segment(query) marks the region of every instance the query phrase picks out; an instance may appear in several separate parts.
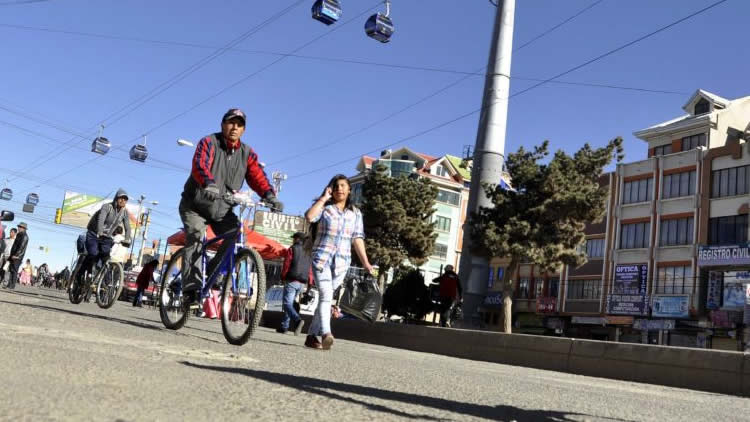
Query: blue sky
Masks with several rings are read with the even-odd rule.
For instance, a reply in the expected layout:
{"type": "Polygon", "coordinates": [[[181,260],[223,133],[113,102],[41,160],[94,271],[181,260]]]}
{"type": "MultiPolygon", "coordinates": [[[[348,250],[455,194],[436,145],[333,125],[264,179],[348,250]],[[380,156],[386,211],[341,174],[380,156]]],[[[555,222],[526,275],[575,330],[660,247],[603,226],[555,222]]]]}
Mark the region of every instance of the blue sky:
{"type": "MultiPolygon", "coordinates": [[[[380,7],[377,1],[343,0],[344,17],[330,28],[309,18],[312,0],[304,1],[264,27],[251,31],[269,18],[295,4],[297,0],[258,1],[114,1],[52,0],[19,5],[0,0],[0,51],[5,63],[0,69],[0,177],[14,190],[16,202],[0,202],[29,225],[31,242],[27,256],[36,264],[46,261],[56,270],[69,263],[79,230],[50,224],[66,189],[104,195],[122,187],[132,195],[158,201],[149,238],[165,237],[180,226],[176,209],[193,150],[175,145],[178,137],[195,140],[219,129],[220,116],[230,107],[241,107],[249,116],[244,141],[251,145],[271,170],[281,170],[290,175],[280,195],[290,213],[302,213],[334,173],[354,174],[357,157],[451,120],[480,107],[483,77],[450,72],[473,72],[486,64],[495,7],[485,0],[393,0],[392,15],[397,31],[388,45],[366,38],[362,28],[366,17],[380,7]],[[87,151],[102,119],[115,149],[103,158],[87,151]],[[144,164],[127,160],[127,150],[147,132],[150,160],[144,164]],[[461,83],[409,110],[365,130],[371,124],[464,77],[461,83]],[[134,110],[117,111],[179,75],[184,77],[134,110]],[[37,192],[42,200],[33,215],[20,212],[21,202],[28,192],[37,192]],[[339,60],[438,69],[442,72],[347,63],[339,60]],[[243,34],[249,35],[230,50],[204,60],[243,34]],[[327,148],[314,148],[340,139],[353,132],[360,132],[327,148]],[[291,52],[305,57],[289,57],[267,66],[291,52]]],[[[750,15],[750,1],[731,0],[688,21],[564,77],[562,80],[669,91],[676,94],[549,84],[511,99],[506,151],[550,139],[552,146],[571,152],[588,142],[599,146],[617,135],[624,136],[627,162],[646,157],[646,148],[631,132],[682,114],[681,106],[696,89],[703,88],[729,99],[749,95],[746,16],[750,15]]],[[[512,77],[548,78],[713,3],[705,0],[633,1],[603,0],[517,0],[514,43],[517,47],[593,3],[595,7],[513,55],[512,77]]],[[[434,155],[461,154],[464,145],[475,143],[477,114],[396,145],[434,155]]],[[[510,85],[514,93],[535,83],[515,78],[510,85]]]]}

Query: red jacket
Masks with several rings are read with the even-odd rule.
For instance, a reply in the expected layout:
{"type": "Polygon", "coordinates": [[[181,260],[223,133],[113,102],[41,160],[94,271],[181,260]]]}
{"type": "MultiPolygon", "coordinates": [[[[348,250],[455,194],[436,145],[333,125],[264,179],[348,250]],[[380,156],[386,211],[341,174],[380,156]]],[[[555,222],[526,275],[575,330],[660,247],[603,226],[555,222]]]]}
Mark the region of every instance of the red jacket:
{"type": "Polygon", "coordinates": [[[144,289],[144,290],[148,288],[149,283],[153,280],[153,273],[159,261],[152,261],[144,266],[138,276],[136,280],[136,284],[138,288],[144,289]]]}
{"type": "MultiPolygon", "coordinates": [[[[284,280],[291,266],[293,259],[293,250],[291,247],[285,250],[284,262],[282,266],[281,275],[281,279],[284,280]]],[[[313,276],[312,267],[310,267],[309,274],[308,283],[309,287],[314,285],[314,280],[313,276]]]]}

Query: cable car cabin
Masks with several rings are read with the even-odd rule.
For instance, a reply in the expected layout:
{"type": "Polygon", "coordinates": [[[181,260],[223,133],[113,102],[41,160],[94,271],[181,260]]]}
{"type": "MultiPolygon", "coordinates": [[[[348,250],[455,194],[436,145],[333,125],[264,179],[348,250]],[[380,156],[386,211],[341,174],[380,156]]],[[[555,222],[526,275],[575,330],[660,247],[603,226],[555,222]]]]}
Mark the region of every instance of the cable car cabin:
{"type": "Polygon", "coordinates": [[[111,147],[111,143],[107,138],[103,137],[98,137],[93,140],[91,150],[92,152],[104,155],[109,151],[111,147]]]}
{"type": "Polygon", "coordinates": [[[31,193],[27,195],[26,200],[26,204],[33,205],[31,206],[36,206],[39,202],[39,198],[38,194],[34,193],[31,193]]]}
{"type": "Polygon", "coordinates": [[[372,16],[365,22],[365,31],[368,36],[383,43],[389,42],[394,30],[394,26],[392,21],[388,16],[378,13],[372,16]]]}
{"type": "Polygon", "coordinates": [[[0,199],[5,200],[11,200],[13,196],[13,193],[11,189],[9,188],[3,188],[0,192],[0,199]]]}
{"type": "Polygon", "coordinates": [[[132,147],[130,151],[130,159],[141,162],[145,162],[148,155],[148,152],[146,146],[142,144],[137,144],[132,147]]]}
{"type": "Polygon", "coordinates": [[[340,4],[338,0],[316,0],[312,7],[312,15],[313,19],[317,20],[327,25],[330,25],[336,22],[340,19],[342,11],[340,4]]]}

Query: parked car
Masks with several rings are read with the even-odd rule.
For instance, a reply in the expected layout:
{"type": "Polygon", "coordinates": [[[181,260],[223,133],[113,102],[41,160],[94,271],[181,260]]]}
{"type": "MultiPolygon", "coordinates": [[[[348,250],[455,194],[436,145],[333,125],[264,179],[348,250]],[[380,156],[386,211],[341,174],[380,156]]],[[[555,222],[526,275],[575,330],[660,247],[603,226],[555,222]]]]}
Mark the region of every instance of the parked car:
{"type": "MultiPolygon", "coordinates": [[[[283,291],[283,285],[274,285],[267,289],[266,296],[266,302],[264,310],[271,311],[282,311],[283,291]]],[[[317,289],[313,287],[310,291],[312,295],[312,300],[300,306],[299,303],[300,296],[304,293],[304,289],[295,302],[295,307],[301,315],[314,315],[315,310],[317,307],[318,299],[319,295],[317,289]]]]}

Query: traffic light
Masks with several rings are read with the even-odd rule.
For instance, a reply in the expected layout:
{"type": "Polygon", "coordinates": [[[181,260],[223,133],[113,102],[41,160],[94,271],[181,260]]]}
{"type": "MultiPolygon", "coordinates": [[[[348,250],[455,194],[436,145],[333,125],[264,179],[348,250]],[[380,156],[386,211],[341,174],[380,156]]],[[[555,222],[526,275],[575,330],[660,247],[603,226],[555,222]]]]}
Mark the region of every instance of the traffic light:
{"type": "Polygon", "coordinates": [[[55,214],[55,221],[54,219],[55,224],[61,224],[62,209],[61,208],[57,208],[55,214]]]}

